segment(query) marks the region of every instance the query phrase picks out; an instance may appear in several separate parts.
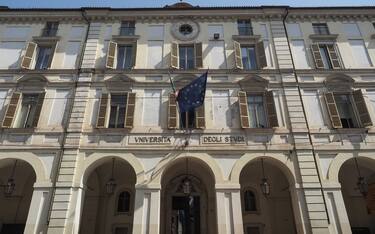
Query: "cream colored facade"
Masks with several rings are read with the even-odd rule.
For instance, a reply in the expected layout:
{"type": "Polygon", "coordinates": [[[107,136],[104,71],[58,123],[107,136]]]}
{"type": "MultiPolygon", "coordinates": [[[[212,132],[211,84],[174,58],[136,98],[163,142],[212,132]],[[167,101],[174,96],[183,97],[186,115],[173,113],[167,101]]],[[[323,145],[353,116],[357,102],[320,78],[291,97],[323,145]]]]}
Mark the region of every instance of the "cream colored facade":
{"type": "Polygon", "coordinates": [[[191,195],[199,198],[199,228],[189,233],[232,234],[253,233],[353,233],[371,233],[375,233],[375,211],[361,194],[356,183],[358,170],[368,183],[370,190],[375,182],[375,144],[373,123],[375,123],[375,79],[374,71],[375,55],[375,8],[324,8],[254,7],[206,8],[180,4],[167,8],[137,9],[86,8],[69,10],[57,9],[0,9],[0,119],[4,120],[11,115],[10,106],[15,92],[21,93],[10,123],[0,129],[0,182],[4,188],[9,178],[15,180],[15,189],[10,196],[0,195],[0,233],[21,233],[24,224],[24,233],[68,234],[73,233],[124,233],[143,234],[173,233],[174,198],[184,196],[179,187],[185,174],[191,176],[194,189],[191,195]],[[171,90],[169,72],[178,88],[205,72],[209,68],[204,114],[205,128],[188,131],[169,128],[170,115],[169,96],[171,90]],[[273,122],[278,127],[244,128],[238,102],[238,91],[260,94],[271,91],[275,114],[273,122]],[[109,108],[107,103],[104,127],[97,128],[98,118],[103,94],[122,94],[126,92],[135,93],[134,116],[129,115],[133,122],[129,128],[108,128],[109,108]],[[365,127],[363,111],[351,95],[350,103],[353,108],[355,126],[350,128],[333,128],[325,99],[325,93],[350,94],[360,89],[363,95],[364,104],[372,123],[365,127]],[[202,68],[185,70],[171,68],[171,43],[190,45],[202,42],[202,68]],[[266,65],[260,69],[249,70],[236,68],[234,46],[234,41],[244,45],[255,45],[259,40],[263,42],[266,65]],[[136,44],[135,64],[130,70],[106,68],[109,42],[115,42],[119,45],[136,44]],[[37,125],[31,128],[15,127],[20,121],[22,98],[33,93],[45,93],[37,125]],[[53,46],[53,56],[48,69],[32,69],[38,60],[33,56],[29,68],[23,68],[26,48],[33,41],[38,47],[53,46]],[[334,45],[340,68],[317,69],[310,44],[334,45]],[[238,19],[251,19],[253,35],[239,36],[238,19]],[[46,22],[59,22],[57,36],[40,37],[46,22]],[[135,21],[135,35],[119,36],[122,21],[135,21]],[[244,208],[245,191],[252,191],[255,196],[255,209],[249,211],[244,208]],[[129,193],[129,210],[119,212],[119,194],[125,191],[129,193]],[[327,23],[330,35],[315,35],[311,23],[327,23]],[[264,197],[260,185],[263,175],[261,162],[271,188],[271,194],[264,197]],[[188,39],[178,35],[179,25],[191,24],[193,37],[188,39]],[[106,194],[106,184],[112,173],[117,185],[113,194],[106,194]],[[356,228],[364,228],[370,232],[355,232],[356,228]],[[214,40],[214,33],[219,33],[219,38],[214,40]]]}

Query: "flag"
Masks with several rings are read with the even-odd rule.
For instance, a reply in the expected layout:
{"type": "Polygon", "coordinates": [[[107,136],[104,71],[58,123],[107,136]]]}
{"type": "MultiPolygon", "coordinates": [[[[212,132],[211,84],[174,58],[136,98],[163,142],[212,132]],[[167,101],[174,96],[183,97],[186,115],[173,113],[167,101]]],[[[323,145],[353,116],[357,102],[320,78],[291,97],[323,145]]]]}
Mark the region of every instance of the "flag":
{"type": "Polygon", "coordinates": [[[203,105],[204,101],[206,88],[207,78],[208,71],[207,71],[199,77],[192,81],[191,83],[184,87],[180,90],[178,92],[177,100],[180,112],[186,112],[191,111],[200,106],[203,105]]]}

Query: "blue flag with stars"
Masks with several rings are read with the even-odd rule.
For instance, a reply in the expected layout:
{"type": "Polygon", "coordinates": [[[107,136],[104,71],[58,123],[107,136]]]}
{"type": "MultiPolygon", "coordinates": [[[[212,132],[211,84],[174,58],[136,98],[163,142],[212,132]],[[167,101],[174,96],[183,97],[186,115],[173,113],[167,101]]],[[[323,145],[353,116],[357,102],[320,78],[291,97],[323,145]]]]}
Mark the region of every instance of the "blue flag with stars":
{"type": "Polygon", "coordinates": [[[194,80],[189,84],[181,89],[178,93],[177,100],[180,112],[185,112],[192,111],[196,108],[202,105],[203,105],[205,97],[207,78],[208,71],[207,71],[199,77],[194,80]]]}

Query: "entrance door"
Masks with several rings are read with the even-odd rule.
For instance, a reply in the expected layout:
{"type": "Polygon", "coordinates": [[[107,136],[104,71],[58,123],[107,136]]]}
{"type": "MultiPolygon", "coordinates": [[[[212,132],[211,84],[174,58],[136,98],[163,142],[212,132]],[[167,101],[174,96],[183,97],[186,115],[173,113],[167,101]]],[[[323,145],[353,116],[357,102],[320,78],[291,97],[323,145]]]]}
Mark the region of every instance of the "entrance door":
{"type": "Polygon", "coordinates": [[[200,196],[172,196],[172,205],[171,228],[171,234],[200,234],[200,196]]]}

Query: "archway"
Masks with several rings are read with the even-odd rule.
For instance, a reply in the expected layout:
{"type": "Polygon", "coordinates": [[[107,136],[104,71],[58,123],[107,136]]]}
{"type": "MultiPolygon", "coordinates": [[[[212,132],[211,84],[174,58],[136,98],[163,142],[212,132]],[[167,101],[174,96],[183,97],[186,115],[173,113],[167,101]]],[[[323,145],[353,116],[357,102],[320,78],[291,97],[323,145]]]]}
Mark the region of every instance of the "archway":
{"type": "Polygon", "coordinates": [[[254,233],[296,233],[296,227],[294,217],[290,190],[292,189],[291,185],[295,182],[288,180],[287,176],[283,172],[272,159],[266,158],[259,158],[251,161],[245,166],[243,168],[240,174],[241,200],[242,214],[245,234],[254,233]]]}
{"type": "Polygon", "coordinates": [[[33,186],[36,181],[36,175],[32,166],[26,162],[18,159],[5,159],[0,161],[0,182],[1,186],[0,199],[0,234],[12,233],[13,234],[19,234],[24,233],[32,197],[34,191],[33,186]]]}
{"type": "Polygon", "coordinates": [[[132,233],[132,228],[134,212],[134,203],[136,176],[135,171],[129,163],[117,157],[107,157],[101,161],[101,163],[94,168],[88,168],[88,174],[84,178],[85,191],[79,233],[83,234],[108,233],[121,233],[128,234],[132,233]]]}
{"type": "Polygon", "coordinates": [[[209,166],[199,159],[190,157],[177,159],[169,164],[162,174],[161,187],[162,185],[161,200],[161,212],[160,216],[161,224],[161,229],[160,233],[173,234],[183,233],[186,234],[212,234],[217,233],[216,208],[215,178],[209,166]]]}
{"type": "Polygon", "coordinates": [[[358,158],[347,160],[341,167],[339,171],[339,181],[341,185],[341,189],[347,213],[352,231],[353,234],[366,234],[375,233],[375,206],[374,202],[375,190],[375,160],[367,158],[359,157],[358,158]],[[368,185],[369,192],[366,197],[363,193],[366,189],[360,189],[361,186],[358,183],[360,177],[363,177],[365,182],[365,186],[368,185]]]}

